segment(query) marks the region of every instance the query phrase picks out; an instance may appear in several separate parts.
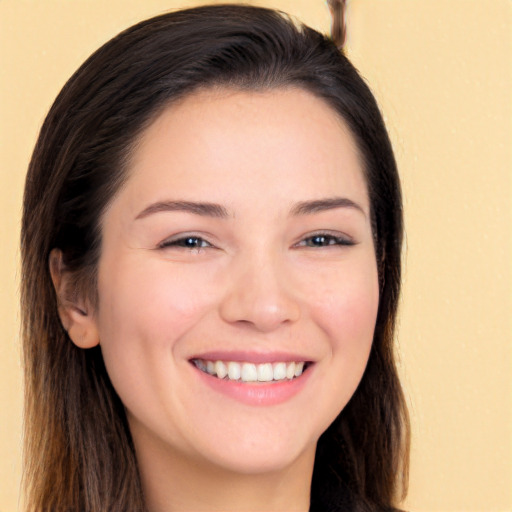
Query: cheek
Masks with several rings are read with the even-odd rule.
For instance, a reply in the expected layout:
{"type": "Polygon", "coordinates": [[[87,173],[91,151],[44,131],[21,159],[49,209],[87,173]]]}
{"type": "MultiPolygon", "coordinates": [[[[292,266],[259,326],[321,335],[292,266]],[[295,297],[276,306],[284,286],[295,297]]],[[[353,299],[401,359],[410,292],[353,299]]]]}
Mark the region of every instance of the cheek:
{"type": "Polygon", "coordinates": [[[137,265],[135,260],[132,264],[119,266],[99,283],[100,307],[100,317],[105,333],[110,326],[113,330],[107,334],[109,338],[116,336],[119,331],[130,329],[132,334],[158,332],[158,336],[155,341],[166,333],[179,338],[180,330],[199,314],[209,302],[208,298],[210,294],[204,293],[204,278],[196,271],[181,269],[177,271],[163,262],[156,262],[152,265],[144,264],[137,265]],[[165,328],[172,326],[170,330],[165,328]]]}
{"type": "Polygon", "coordinates": [[[331,280],[325,280],[326,284],[323,289],[319,289],[311,303],[312,314],[327,335],[331,346],[332,355],[348,365],[365,365],[372,344],[379,301],[378,280],[376,266],[371,263],[337,275],[331,275],[331,280]]]}
{"type": "Polygon", "coordinates": [[[125,374],[144,377],[144,373],[151,372],[150,366],[156,362],[160,364],[170,358],[180,339],[210,308],[212,301],[212,293],[205,293],[203,277],[196,272],[181,269],[180,273],[172,270],[171,265],[160,262],[150,265],[135,260],[111,266],[100,275],[99,286],[100,305],[98,315],[98,325],[103,356],[112,381],[121,380],[125,374]]]}
{"type": "Polygon", "coordinates": [[[321,329],[320,338],[327,341],[328,354],[317,367],[317,373],[323,390],[314,397],[316,410],[324,412],[319,417],[318,436],[326,429],[345,407],[355,392],[363,376],[368,360],[373,340],[379,301],[379,291],[376,267],[371,259],[365,264],[348,265],[344,268],[339,267],[337,271],[332,270],[328,273],[329,279],[318,279],[315,292],[310,295],[309,305],[310,317],[316,327],[321,329]]]}

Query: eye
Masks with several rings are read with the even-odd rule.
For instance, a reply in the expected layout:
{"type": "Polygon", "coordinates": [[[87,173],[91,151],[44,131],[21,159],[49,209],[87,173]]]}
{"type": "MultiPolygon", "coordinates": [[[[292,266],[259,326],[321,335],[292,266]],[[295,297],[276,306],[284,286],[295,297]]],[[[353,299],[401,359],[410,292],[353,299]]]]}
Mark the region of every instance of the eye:
{"type": "Polygon", "coordinates": [[[300,247],[319,248],[334,246],[351,246],[355,244],[353,240],[345,236],[336,236],[331,234],[325,233],[317,233],[302,240],[296,245],[300,247]]]}
{"type": "Polygon", "coordinates": [[[177,238],[166,240],[159,244],[159,248],[163,249],[172,247],[192,250],[196,250],[196,251],[210,247],[214,247],[211,244],[201,237],[191,235],[189,236],[184,236],[177,238]]]}

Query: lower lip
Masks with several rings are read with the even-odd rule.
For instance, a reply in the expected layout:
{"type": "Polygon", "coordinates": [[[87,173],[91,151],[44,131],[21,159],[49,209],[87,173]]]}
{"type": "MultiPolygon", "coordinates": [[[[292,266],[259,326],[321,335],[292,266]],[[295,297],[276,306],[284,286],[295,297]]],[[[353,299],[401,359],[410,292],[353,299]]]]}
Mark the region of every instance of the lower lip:
{"type": "Polygon", "coordinates": [[[280,404],[285,402],[291,399],[301,391],[309,379],[312,369],[311,365],[302,375],[291,380],[287,380],[276,382],[254,382],[246,383],[224,379],[220,379],[203,372],[193,365],[193,367],[201,380],[214,390],[238,401],[248,405],[259,406],[266,406],[280,404]]]}

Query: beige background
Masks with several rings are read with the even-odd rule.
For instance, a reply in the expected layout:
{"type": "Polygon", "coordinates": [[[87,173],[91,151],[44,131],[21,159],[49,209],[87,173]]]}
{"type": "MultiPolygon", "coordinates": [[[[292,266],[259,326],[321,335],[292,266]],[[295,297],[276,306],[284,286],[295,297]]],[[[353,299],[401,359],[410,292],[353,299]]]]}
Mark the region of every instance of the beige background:
{"type": "MultiPolygon", "coordinates": [[[[413,443],[410,494],[404,506],[413,511],[512,511],[512,239],[512,1],[506,0],[349,0],[349,55],[368,80],[381,103],[392,136],[403,179],[407,226],[406,269],[399,337],[405,387],[411,404],[413,443]]],[[[0,326],[0,512],[16,511],[19,492],[22,385],[19,359],[18,268],[18,232],[24,174],[37,133],[50,104],[67,78],[92,51],[123,28],[166,9],[200,3],[191,1],[136,0],[0,0],[0,326]]],[[[271,0],[248,2],[282,8],[325,32],[329,25],[328,12],[323,0],[271,0]]]]}

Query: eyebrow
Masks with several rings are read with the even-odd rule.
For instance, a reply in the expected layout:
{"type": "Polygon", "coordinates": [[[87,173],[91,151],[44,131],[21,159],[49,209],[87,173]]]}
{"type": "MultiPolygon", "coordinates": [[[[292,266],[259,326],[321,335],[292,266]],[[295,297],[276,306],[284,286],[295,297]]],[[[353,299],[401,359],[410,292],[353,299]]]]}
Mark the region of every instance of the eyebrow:
{"type": "MultiPolygon", "coordinates": [[[[197,215],[224,219],[229,217],[230,215],[227,209],[221,205],[214,203],[186,201],[160,201],[152,204],[147,207],[138,214],[135,219],[141,219],[156,213],[178,211],[191,213],[197,215]]],[[[308,215],[338,208],[351,208],[359,211],[366,217],[364,209],[357,203],[348,198],[340,197],[335,197],[316,200],[302,201],[294,204],[290,212],[290,216],[308,215]]]]}
{"type": "Polygon", "coordinates": [[[188,212],[196,215],[220,218],[227,218],[229,215],[227,209],[218,204],[187,201],[161,201],[152,204],[143,210],[136,216],[136,220],[141,219],[155,213],[177,211],[188,212]]]}
{"type": "Polygon", "coordinates": [[[351,208],[360,211],[366,218],[366,213],[361,205],[348,198],[340,197],[333,197],[324,199],[299,202],[294,205],[291,211],[291,216],[306,215],[338,208],[351,208]]]}

